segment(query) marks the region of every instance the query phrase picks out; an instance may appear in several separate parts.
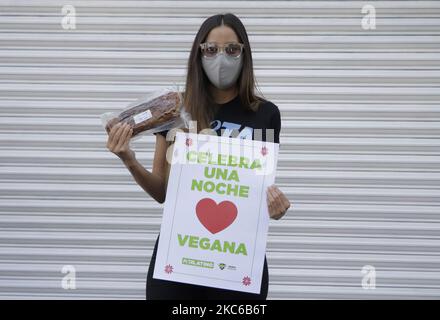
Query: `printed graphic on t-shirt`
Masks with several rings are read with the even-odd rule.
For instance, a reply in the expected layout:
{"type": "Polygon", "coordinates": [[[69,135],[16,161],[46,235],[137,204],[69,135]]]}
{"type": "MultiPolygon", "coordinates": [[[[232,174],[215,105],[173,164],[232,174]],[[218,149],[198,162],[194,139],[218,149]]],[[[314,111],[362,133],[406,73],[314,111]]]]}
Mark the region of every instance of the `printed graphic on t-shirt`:
{"type": "Polygon", "coordinates": [[[243,126],[240,124],[224,121],[222,122],[219,120],[215,120],[211,122],[211,128],[216,131],[219,132],[220,129],[221,136],[226,137],[232,137],[237,138],[248,139],[252,140],[253,134],[253,128],[245,126],[240,130],[240,128],[243,126]]]}

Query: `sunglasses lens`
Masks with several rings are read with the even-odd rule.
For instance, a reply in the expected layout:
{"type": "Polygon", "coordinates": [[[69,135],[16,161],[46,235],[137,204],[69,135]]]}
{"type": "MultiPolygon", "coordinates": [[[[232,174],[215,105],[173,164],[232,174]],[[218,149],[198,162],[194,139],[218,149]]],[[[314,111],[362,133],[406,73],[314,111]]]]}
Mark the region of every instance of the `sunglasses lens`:
{"type": "Polygon", "coordinates": [[[203,54],[207,57],[212,57],[216,56],[219,50],[217,46],[212,44],[207,44],[204,49],[203,52],[203,54]]]}
{"type": "Polygon", "coordinates": [[[241,53],[241,46],[237,44],[229,44],[225,49],[226,54],[230,56],[235,57],[239,56],[241,53]]]}

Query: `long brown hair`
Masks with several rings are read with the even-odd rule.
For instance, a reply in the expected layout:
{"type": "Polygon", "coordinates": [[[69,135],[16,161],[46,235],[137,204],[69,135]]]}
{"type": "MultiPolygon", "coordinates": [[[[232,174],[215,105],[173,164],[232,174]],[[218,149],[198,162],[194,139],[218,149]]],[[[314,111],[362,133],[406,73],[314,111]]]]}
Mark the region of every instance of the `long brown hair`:
{"type": "MultiPolygon", "coordinates": [[[[217,14],[206,19],[202,24],[194,40],[188,62],[187,69],[186,85],[183,102],[187,111],[191,114],[192,120],[197,121],[197,132],[209,127],[210,123],[213,119],[215,111],[218,106],[216,102],[211,98],[209,87],[210,81],[203,70],[201,62],[201,55],[200,44],[205,41],[210,31],[218,26],[225,25],[233,29],[237,35],[240,42],[244,44],[243,53],[243,66],[239,78],[237,79],[238,93],[242,103],[246,109],[256,111],[262,99],[255,94],[256,85],[253,68],[252,53],[246,30],[244,26],[238,17],[231,13],[217,14]]],[[[261,91],[258,95],[262,96],[261,91]]]]}

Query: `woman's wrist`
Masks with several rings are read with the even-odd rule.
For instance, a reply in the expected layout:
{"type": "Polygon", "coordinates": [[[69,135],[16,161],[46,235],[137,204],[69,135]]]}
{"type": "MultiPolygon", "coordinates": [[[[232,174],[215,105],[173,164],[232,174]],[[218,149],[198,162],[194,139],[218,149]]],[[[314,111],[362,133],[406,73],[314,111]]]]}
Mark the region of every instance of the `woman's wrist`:
{"type": "Polygon", "coordinates": [[[122,161],[126,166],[135,164],[137,161],[136,156],[135,158],[135,154],[132,150],[130,153],[122,155],[120,155],[120,158],[122,161]]]}

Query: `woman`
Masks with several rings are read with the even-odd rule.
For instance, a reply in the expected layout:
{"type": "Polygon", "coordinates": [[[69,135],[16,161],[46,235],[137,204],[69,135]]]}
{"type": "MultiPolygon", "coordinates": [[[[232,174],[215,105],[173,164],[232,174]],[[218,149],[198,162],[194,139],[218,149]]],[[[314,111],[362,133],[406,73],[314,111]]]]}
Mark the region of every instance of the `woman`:
{"type": "MultiPolygon", "coordinates": [[[[213,129],[219,135],[275,142],[279,143],[281,122],[279,108],[269,101],[255,95],[255,84],[251,49],[245,28],[237,16],[231,14],[218,14],[210,17],[203,22],[195,38],[189,58],[185,92],[183,92],[186,109],[197,123],[197,132],[213,129]]],[[[169,170],[170,167],[166,160],[167,149],[173,137],[165,132],[156,133],[156,144],[152,172],[145,169],[135,158],[135,153],[128,147],[132,131],[129,125],[119,125],[113,127],[109,134],[107,145],[108,149],[119,157],[127,167],[138,184],[157,201],[161,203],[165,201],[169,170]]],[[[157,239],[148,271],[146,291],[147,299],[266,299],[268,290],[268,273],[267,262],[265,258],[263,276],[260,294],[255,294],[162,280],[152,278],[158,243],[157,239]]],[[[268,208],[271,218],[278,219],[282,217],[290,206],[289,200],[274,184],[267,191],[268,208]]]]}

